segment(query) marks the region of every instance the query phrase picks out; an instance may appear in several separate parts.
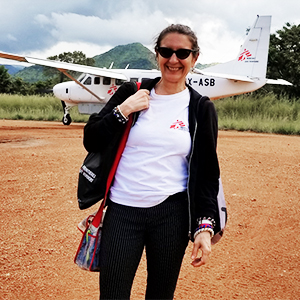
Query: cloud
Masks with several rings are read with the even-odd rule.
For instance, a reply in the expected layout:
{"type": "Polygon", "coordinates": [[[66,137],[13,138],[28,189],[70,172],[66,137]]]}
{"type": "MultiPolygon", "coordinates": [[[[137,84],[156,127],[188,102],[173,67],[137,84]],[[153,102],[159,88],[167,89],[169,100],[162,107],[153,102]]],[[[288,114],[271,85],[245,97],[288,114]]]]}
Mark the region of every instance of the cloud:
{"type": "Polygon", "coordinates": [[[7,34],[6,39],[7,37],[7,40],[14,42],[18,41],[17,40],[17,38],[11,34],[7,34]]]}
{"type": "Polygon", "coordinates": [[[89,56],[94,56],[102,49],[110,49],[116,45],[140,42],[152,49],[154,39],[161,30],[171,23],[182,23],[190,26],[197,34],[202,53],[199,61],[205,63],[217,61],[222,62],[235,57],[245,34],[246,28],[252,25],[257,14],[266,15],[273,15],[271,33],[281,28],[287,22],[299,24],[300,20],[299,14],[300,6],[299,0],[286,0],[282,6],[282,0],[254,0],[245,4],[237,0],[190,0],[186,2],[170,0],[78,0],[67,1],[57,0],[48,1],[32,0],[1,0],[0,21],[0,51],[4,51],[19,54],[38,54],[45,57],[67,51],[81,50],[89,56]]]}
{"type": "Polygon", "coordinates": [[[87,16],[71,13],[53,13],[49,16],[39,14],[35,19],[37,25],[41,27],[55,40],[59,42],[63,41],[68,42],[75,42],[79,41],[92,43],[116,45],[124,43],[140,41],[139,42],[148,44],[154,34],[159,31],[162,27],[166,26],[167,22],[161,12],[156,11],[144,17],[143,20],[136,17],[141,15],[139,15],[138,11],[131,11],[130,14],[132,20],[128,23],[128,16],[129,12],[123,11],[112,20],[102,19],[96,16],[87,16]]]}

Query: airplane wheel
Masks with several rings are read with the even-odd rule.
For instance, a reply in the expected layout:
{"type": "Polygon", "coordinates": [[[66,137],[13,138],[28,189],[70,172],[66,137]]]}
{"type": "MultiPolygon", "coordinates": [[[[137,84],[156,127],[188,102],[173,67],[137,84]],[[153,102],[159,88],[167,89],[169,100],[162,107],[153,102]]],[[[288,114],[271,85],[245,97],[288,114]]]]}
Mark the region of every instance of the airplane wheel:
{"type": "Polygon", "coordinates": [[[62,119],[62,123],[65,125],[70,125],[72,121],[70,114],[65,114],[67,115],[64,115],[62,119]]]}

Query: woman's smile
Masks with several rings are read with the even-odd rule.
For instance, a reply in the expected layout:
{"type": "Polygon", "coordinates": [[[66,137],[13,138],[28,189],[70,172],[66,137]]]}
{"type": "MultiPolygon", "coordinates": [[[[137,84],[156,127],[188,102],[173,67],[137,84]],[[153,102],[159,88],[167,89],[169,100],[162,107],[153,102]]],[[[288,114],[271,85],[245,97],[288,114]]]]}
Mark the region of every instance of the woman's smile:
{"type": "Polygon", "coordinates": [[[182,69],[182,67],[176,67],[166,66],[168,70],[170,70],[172,72],[176,72],[182,69]]]}

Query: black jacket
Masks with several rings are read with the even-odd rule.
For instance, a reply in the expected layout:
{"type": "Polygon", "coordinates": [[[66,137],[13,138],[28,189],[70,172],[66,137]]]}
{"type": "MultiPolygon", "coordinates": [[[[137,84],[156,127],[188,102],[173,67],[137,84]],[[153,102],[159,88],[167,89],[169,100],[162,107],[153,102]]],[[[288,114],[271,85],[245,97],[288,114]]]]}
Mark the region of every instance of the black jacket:
{"type": "MultiPolygon", "coordinates": [[[[188,86],[190,93],[189,116],[189,126],[192,143],[192,148],[189,163],[188,196],[190,219],[190,236],[192,237],[193,233],[197,226],[197,218],[202,217],[210,217],[216,219],[218,215],[217,198],[220,173],[216,149],[217,145],[218,125],[216,112],[213,103],[208,99],[203,104],[198,112],[198,104],[202,96],[193,89],[188,86]]],[[[100,151],[103,156],[103,179],[108,173],[117,150],[117,146],[124,131],[125,126],[116,119],[112,112],[113,108],[123,102],[136,91],[136,84],[128,82],[123,84],[105,106],[98,114],[91,115],[89,120],[84,129],[84,146],[88,152],[95,152],[100,151]]],[[[141,85],[141,89],[147,89],[150,91],[161,78],[157,78],[152,80],[144,80],[141,85]]],[[[134,121],[138,118],[139,113],[134,113],[134,121]]]]}

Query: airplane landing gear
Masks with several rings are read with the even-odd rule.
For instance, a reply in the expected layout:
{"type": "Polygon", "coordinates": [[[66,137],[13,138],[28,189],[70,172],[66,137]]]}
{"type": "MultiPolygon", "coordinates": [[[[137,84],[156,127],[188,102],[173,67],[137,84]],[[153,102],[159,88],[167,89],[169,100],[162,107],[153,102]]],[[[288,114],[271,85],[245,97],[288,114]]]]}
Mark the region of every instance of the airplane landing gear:
{"type": "Polygon", "coordinates": [[[69,113],[69,111],[71,107],[66,105],[64,101],[61,101],[63,107],[64,113],[64,115],[62,119],[62,123],[65,125],[70,125],[72,121],[71,117],[69,113]]]}
{"type": "Polygon", "coordinates": [[[65,125],[70,125],[72,121],[70,114],[65,114],[62,119],[62,123],[65,125]]]}

